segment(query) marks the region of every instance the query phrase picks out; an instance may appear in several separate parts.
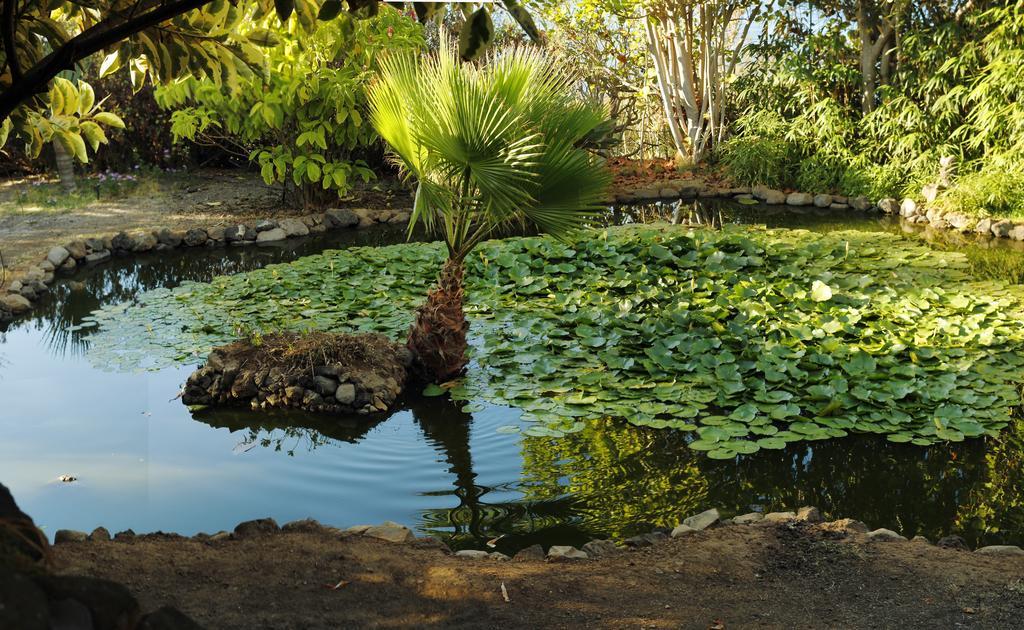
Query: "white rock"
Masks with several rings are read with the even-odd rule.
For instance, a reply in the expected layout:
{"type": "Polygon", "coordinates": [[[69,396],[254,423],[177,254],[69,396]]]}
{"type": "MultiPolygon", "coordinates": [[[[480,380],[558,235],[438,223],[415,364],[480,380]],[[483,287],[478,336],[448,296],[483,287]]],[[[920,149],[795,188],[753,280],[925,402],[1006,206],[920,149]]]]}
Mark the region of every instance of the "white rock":
{"type": "Polygon", "coordinates": [[[584,552],[572,546],[552,546],[548,551],[547,557],[552,560],[565,559],[569,560],[582,559],[586,559],[589,557],[586,552],[584,552]]]}
{"type": "Polygon", "coordinates": [[[908,198],[904,198],[900,205],[900,215],[905,218],[909,218],[918,214],[918,206],[915,200],[908,198]]]}
{"type": "Polygon", "coordinates": [[[804,206],[811,205],[815,199],[810,193],[794,192],[787,196],[785,201],[787,205],[798,206],[804,206]]]}
{"type": "Polygon", "coordinates": [[[288,237],[287,236],[286,232],[279,227],[257,233],[256,242],[273,242],[283,240],[288,237]]]}
{"type": "Polygon", "coordinates": [[[31,302],[21,295],[13,293],[0,297],[0,304],[7,310],[15,314],[21,314],[31,309],[31,302]]]}
{"type": "Polygon", "coordinates": [[[410,529],[402,525],[387,520],[383,524],[370,527],[363,532],[363,536],[369,537],[396,543],[401,543],[410,542],[416,538],[410,529]]]}
{"type": "Polygon", "coordinates": [[[810,506],[806,506],[798,509],[796,513],[796,519],[802,521],[813,523],[819,523],[823,521],[822,516],[818,508],[810,506]]]}
{"type": "Polygon", "coordinates": [[[288,237],[305,236],[309,234],[309,228],[301,219],[293,218],[289,218],[279,221],[278,227],[283,230],[288,237]]]}
{"type": "Polygon", "coordinates": [[[829,207],[832,203],[833,199],[831,195],[827,194],[819,194],[814,196],[813,201],[813,206],[820,208],[825,208],[829,207]]]}
{"type": "Polygon", "coordinates": [[[72,254],[66,249],[59,246],[50,249],[50,250],[46,257],[54,267],[60,266],[72,254]]]}
{"type": "Polygon", "coordinates": [[[749,524],[764,520],[764,514],[757,512],[753,512],[738,516],[737,516],[732,519],[734,523],[740,525],[749,524]]]}
{"type": "Polygon", "coordinates": [[[783,512],[774,512],[765,514],[764,520],[768,522],[784,522],[794,520],[796,519],[796,513],[791,511],[787,511],[783,512]]]}
{"type": "Polygon", "coordinates": [[[869,532],[865,535],[870,541],[889,542],[895,542],[897,541],[904,542],[908,540],[903,536],[894,531],[884,528],[880,528],[869,532]]]}
{"type": "Polygon", "coordinates": [[[697,532],[698,530],[684,524],[680,524],[673,529],[671,533],[671,537],[676,538],[680,538],[697,532]]]}
{"type": "Polygon", "coordinates": [[[1024,549],[1022,549],[1018,546],[1006,545],[994,545],[979,548],[974,552],[978,554],[994,556],[1024,556],[1024,549]]]}
{"type": "Polygon", "coordinates": [[[682,520],[682,524],[694,530],[699,531],[703,530],[718,522],[720,515],[717,509],[713,508],[682,520]]]}
{"type": "Polygon", "coordinates": [[[877,204],[882,211],[887,214],[896,214],[900,212],[900,202],[894,198],[885,198],[880,200],[879,200],[877,204]]]}
{"type": "Polygon", "coordinates": [[[484,559],[489,558],[490,554],[489,552],[481,550],[462,550],[455,552],[454,556],[458,557],[474,559],[484,559]]]}

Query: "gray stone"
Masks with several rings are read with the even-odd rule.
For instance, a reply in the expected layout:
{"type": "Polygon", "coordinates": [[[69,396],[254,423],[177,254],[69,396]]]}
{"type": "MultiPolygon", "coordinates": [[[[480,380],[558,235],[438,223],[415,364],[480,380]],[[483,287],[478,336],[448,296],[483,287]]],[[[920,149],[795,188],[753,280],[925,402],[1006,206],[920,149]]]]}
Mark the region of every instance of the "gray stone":
{"type": "Polygon", "coordinates": [[[56,531],[54,538],[54,543],[59,544],[71,542],[83,542],[88,540],[88,534],[82,531],[61,529],[56,531]]]}
{"type": "Polygon", "coordinates": [[[346,535],[356,535],[361,536],[368,530],[373,526],[370,525],[356,525],[345,529],[343,532],[346,535]]]}
{"type": "Polygon", "coordinates": [[[862,196],[858,196],[853,198],[848,201],[849,205],[856,210],[861,211],[866,211],[871,209],[872,205],[870,201],[866,197],[862,196]]]}
{"type": "Polygon", "coordinates": [[[26,312],[31,309],[31,302],[21,294],[10,293],[0,298],[0,306],[16,315],[26,312]]]}
{"type": "Polygon", "coordinates": [[[699,530],[684,524],[680,524],[673,529],[671,533],[671,538],[680,538],[698,532],[699,530]]]}
{"type": "Polygon", "coordinates": [[[113,538],[114,541],[125,542],[125,541],[134,540],[136,536],[135,532],[131,529],[127,529],[116,533],[113,538]]]}
{"type": "Polygon", "coordinates": [[[225,531],[221,531],[212,535],[208,540],[211,542],[218,542],[232,539],[232,534],[225,531]]]}
{"type": "Polygon", "coordinates": [[[221,227],[206,228],[207,235],[210,241],[221,242],[225,240],[225,228],[221,227]]]}
{"type": "Polygon", "coordinates": [[[330,396],[335,394],[338,388],[338,384],[336,380],[332,378],[323,376],[314,376],[314,387],[317,392],[323,396],[330,396]]]}
{"type": "Polygon", "coordinates": [[[854,519],[845,518],[822,524],[822,528],[833,531],[848,533],[867,533],[868,529],[867,525],[860,521],[854,519]]]}
{"type": "Polygon", "coordinates": [[[498,552],[492,552],[488,555],[489,559],[497,561],[510,561],[511,559],[510,557],[502,553],[498,552]]]}
{"type": "Polygon", "coordinates": [[[811,205],[815,199],[810,193],[794,192],[788,195],[785,202],[787,205],[798,206],[804,206],[811,205]]]}
{"type": "Polygon", "coordinates": [[[482,550],[461,550],[454,552],[456,557],[472,559],[485,559],[489,558],[490,554],[489,552],[482,550]]]}
{"type": "Polygon", "coordinates": [[[829,207],[830,209],[837,210],[844,210],[849,209],[849,205],[845,203],[832,202],[829,207]]]}
{"type": "Polygon", "coordinates": [[[279,226],[285,233],[287,237],[305,236],[309,234],[309,228],[301,219],[293,218],[289,218],[280,221],[279,226]]]}
{"type": "Polygon", "coordinates": [[[114,251],[123,252],[129,252],[133,250],[136,244],[135,240],[125,232],[120,232],[111,239],[111,247],[114,251]]]}
{"type": "Polygon", "coordinates": [[[94,264],[106,261],[111,258],[111,252],[108,250],[99,250],[85,256],[84,260],[88,264],[94,264]]]}
{"type": "Polygon", "coordinates": [[[904,198],[900,204],[900,215],[905,218],[909,218],[915,216],[920,212],[916,201],[910,198],[904,198]]]}
{"type": "Polygon", "coordinates": [[[954,229],[961,230],[972,226],[972,218],[965,214],[953,212],[955,213],[949,213],[945,215],[945,219],[954,229]]]}
{"type": "Polygon", "coordinates": [[[335,397],[338,402],[344,405],[350,405],[355,401],[356,391],[354,384],[350,383],[342,383],[337,388],[334,394],[335,397]]]}
{"type": "Polygon", "coordinates": [[[1008,545],[995,545],[978,548],[974,553],[983,555],[1008,557],[1012,556],[1017,557],[1024,556],[1024,549],[1022,549],[1018,546],[1008,545]]]}
{"type": "Polygon", "coordinates": [[[878,201],[877,205],[883,213],[892,215],[900,212],[901,204],[896,198],[885,198],[878,201]]]}
{"type": "Polygon", "coordinates": [[[271,518],[266,518],[247,521],[238,524],[233,531],[236,538],[244,538],[260,536],[276,532],[279,528],[275,520],[271,518]]]}
{"type": "Polygon", "coordinates": [[[698,531],[704,530],[719,521],[720,515],[717,509],[713,508],[689,517],[683,520],[681,524],[698,531]]]}
{"type": "Polygon", "coordinates": [[[538,544],[535,544],[518,551],[513,558],[514,561],[528,561],[543,560],[545,557],[545,553],[542,546],[538,544]]]}
{"type": "Polygon", "coordinates": [[[164,606],[150,613],[149,613],[142,618],[136,628],[136,630],[203,630],[201,626],[183,613],[177,609],[169,606],[164,606]]]}
{"type": "Polygon", "coordinates": [[[280,228],[273,228],[273,229],[258,233],[257,236],[256,241],[260,243],[281,241],[287,238],[286,232],[280,228]]]}
{"type": "Polygon", "coordinates": [[[992,232],[994,236],[1001,238],[1007,238],[1014,227],[1013,223],[1007,220],[1000,220],[992,224],[992,232]]]}
{"type": "Polygon", "coordinates": [[[257,233],[267,231],[279,227],[277,222],[272,220],[265,219],[257,222],[254,227],[257,233]]]}
{"type": "Polygon", "coordinates": [[[911,540],[912,543],[926,544],[930,545],[931,544],[930,540],[926,537],[921,535],[915,535],[911,540]]]}
{"type": "Polygon", "coordinates": [[[225,228],[224,239],[230,243],[248,241],[252,241],[256,239],[256,232],[252,227],[242,224],[241,224],[225,228]]]}
{"type": "Polygon", "coordinates": [[[587,553],[572,546],[553,546],[549,548],[547,555],[548,559],[556,561],[561,560],[569,560],[586,559],[589,557],[587,553]]]}
{"type": "Polygon", "coordinates": [[[285,532],[318,532],[323,530],[323,526],[317,520],[310,518],[297,520],[286,523],[280,528],[285,532]]]}
{"type": "Polygon", "coordinates": [[[886,542],[904,542],[908,540],[903,536],[894,531],[884,528],[880,528],[869,532],[865,535],[869,541],[886,542]]]}
{"type": "Polygon", "coordinates": [[[355,213],[348,209],[331,209],[324,213],[326,223],[333,228],[346,228],[353,227],[359,224],[359,218],[355,213]]]}
{"type": "Polygon", "coordinates": [[[991,235],[992,220],[988,218],[984,218],[979,220],[975,226],[974,231],[979,234],[987,235],[991,235]]]}
{"type": "Polygon", "coordinates": [[[363,534],[365,537],[369,537],[396,543],[404,543],[413,541],[416,537],[410,529],[402,525],[390,521],[386,521],[382,524],[368,528],[363,534]]]}
{"type": "Polygon", "coordinates": [[[756,512],[749,513],[737,516],[732,519],[733,523],[739,525],[743,525],[750,524],[764,520],[764,514],[756,512]]]}
{"type": "Polygon", "coordinates": [[[61,265],[60,269],[65,272],[70,272],[75,270],[78,266],[76,259],[72,257],[70,257],[61,265]]]}
{"type": "Polygon", "coordinates": [[[88,246],[84,241],[76,240],[66,245],[65,248],[73,258],[80,260],[84,258],[89,252],[88,246]]]}
{"type": "Polygon", "coordinates": [[[157,247],[159,241],[153,233],[138,233],[132,235],[134,245],[131,251],[140,253],[150,251],[157,247]]]}
{"type": "Polygon", "coordinates": [[[826,208],[830,206],[832,202],[832,196],[828,194],[818,194],[813,197],[813,206],[820,208],[826,208]]]}
{"type": "Polygon", "coordinates": [[[926,201],[928,203],[933,203],[937,198],[940,191],[940,185],[937,183],[932,183],[923,187],[921,192],[922,196],[926,201]]]}
{"type": "Polygon", "coordinates": [[[111,535],[107,529],[103,527],[98,527],[89,534],[88,539],[91,541],[109,541],[112,539],[111,535]]]}
{"type": "Polygon", "coordinates": [[[178,247],[182,244],[184,237],[184,233],[180,231],[163,228],[156,233],[156,235],[158,242],[172,248],[178,247]]]}
{"type": "Polygon", "coordinates": [[[791,511],[785,511],[783,512],[774,512],[765,514],[763,521],[764,520],[768,522],[784,522],[794,520],[796,519],[796,513],[791,511]]]}
{"type": "Polygon", "coordinates": [[[969,551],[969,547],[967,546],[966,542],[961,536],[955,535],[950,535],[941,538],[936,542],[937,546],[941,548],[965,551],[969,551]]]}
{"type": "Polygon", "coordinates": [[[55,246],[49,250],[46,259],[55,268],[60,266],[70,257],[70,253],[66,248],[59,246],[55,246]]]}
{"type": "Polygon", "coordinates": [[[1024,241],[1024,224],[1016,224],[1009,234],[1009,238],[1018,241],[1024,241]]]}
{"type": "Polygon", "coordinates": [[[822,516],[818,508],[811,506],[805,506],[798,509],[796,513],[796,520],[812,523],[819,523],[823,521],[822,516]]]}
{"type": "Polygon", "coordinates": [[[203,228],[193,228],[186,231],[183,240],[184,244],[189,247],[194,247],[204,245],[208,239],[208,233],[203,228]]]}
{"type": "Polygon", "coordinates": [[[600,557],[618,554],[624,551],[611,540],[593,540],[583,545],[582,550],[590,557],[600,557]]]}
{"type": "Polygon", "coordinates": [[[651,546],[669,538],[666,534],[659,532],[651,532],[653,533],[642,534],[625,539],[623,542],[627,547],[635,548],[651,546]]]}

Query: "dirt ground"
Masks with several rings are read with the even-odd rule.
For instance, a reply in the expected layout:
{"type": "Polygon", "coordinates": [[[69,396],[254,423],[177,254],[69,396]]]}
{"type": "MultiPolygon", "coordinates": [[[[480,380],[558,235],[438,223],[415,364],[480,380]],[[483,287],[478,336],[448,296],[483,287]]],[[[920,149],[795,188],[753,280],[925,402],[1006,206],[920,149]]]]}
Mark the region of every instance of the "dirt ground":
{"type": "Polygon", "coordinates": [[[805,524],[773,525],[725,526],[600,559],[558,562],[469,559],[446,555],[442,550],[351,537],[342,539],[325,531],[273,534],[258,538],[210,542],[141,538],[128,542],[63,543],[54,549],[60,571],[113,579],[127,585],[146,611],[167,604],[177,607],[208,628],[708,628],[1021,628],[1024,623],[1024,558],[991,557],[911,542],[868,542],[861,538],[837,540],[836,535],[805,524]]]}
{"type": "MultiPolygon", "coordinates": [[[[13,200],[20,189],[31,186],[30,182],[7,181],[0,184],[0,252],[9,271],[18,271],[28,263],[41,260],[52,246],[80,238],[110,236],[120,231],[147,230],[166,227],[171,229],[201,226],[223,226],[253,219],[276,218],[306,214],[302,210],[282,205],[281,186],[267,186],[257,174],[242,170],[206,169],[170,177],[148,178],[135,190],[120,198],[95,200],[77,207],[21,210],[13,200]]],[[[338,201],[338,208],[355,204],[373,208],[390,203],[390,196],[374,191],[372,182],[367,188],[355,192],[349,202],[338,201]]]]}

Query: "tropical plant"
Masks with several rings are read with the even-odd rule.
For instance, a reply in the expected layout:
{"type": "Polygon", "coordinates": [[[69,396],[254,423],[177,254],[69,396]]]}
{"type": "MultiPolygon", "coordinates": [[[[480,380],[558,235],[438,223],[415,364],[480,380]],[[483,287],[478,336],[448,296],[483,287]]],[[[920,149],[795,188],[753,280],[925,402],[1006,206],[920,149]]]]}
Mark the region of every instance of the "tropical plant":
{"type": "MultiPolygon", "coordinates": [[[[42,112],[49,108],[45,96],[53,79],[62,72],[73,69],[96,53],[105,52],[99,75],[126,67],[137,90],[147,77],[162,84],[184,76],[205,77],[236,90],[239,79],[249,77],[262,63],[261,46],[272,45],[277,38],[272,29],[249,30],[238,28],[248,20],[260,20],[273,13],[286,22],[293,13],[306,31],[314,30],[317,20],[334,20],[346,10],[344,17],[368,18],[378,13],[380,0],[282,0],[4,0],[0,5],[0,146],[12,134],[32,143],[36,137],[27,122],[31,112],[42,112]]],[[[462,55],[469,60],[482,53],[494,38],[489,10],[483,5],[469,12],[459,35],[462,55]]],[[[514,0],[503,0],[504,8],[534,40],[540,36],[528,12],[514,0]]],[[[414,3],[416,17],[424,21],[447,10],[447,3],[414,3]]],[[[39,154],[36,145],[32,145],[34,155],[39,154]]]]}
{"type": "Polygon", "coordinates": [[[371,120],[406,175],[418,183],[409,231],[418,225],[440,232],[449,252],[437,285],[419,309],[408,340],[422,377],[439,382],[457,375],[465,367],[468,325],[463,312],[464,261],[473,249],[501,226],[526,222],[556,236],[566,234],[599,209],[611,176],[585,145],[607,119],[604,110],[573,95],[570,88],[576,79],[561,62],[536,49],[516,47],[491,56],[483,66],[461,65],[451,45],[443,41],[437,54],[422,59],[410,54],[390,55],[382,64],[381,74],[369,93],[371,120]]]}
{"type": "MultiPolygon", "coordinates": [[[[361,117],[366,107],[366,88],[384,52],[416,50],[423,45],[422,28],[389,6],[370,19],[354,20],[345,15],[330,23],[321,22],[313,32],[306,32],[294,17],[276,31],[277,44],[265,51],[266,71],[240,80],[234,91],[209,79],[190,78],[156,89],[157,103],[173,111],[171,128],[176,141],[184,139],[257,163],[266,184],[280,183],[294,187],[303,207],[321,205],[346,193],[356,178],[367,180],[374,175],[365,159],[379,152],[379,137],[361,117]]],[[[267,30],[275,16],[245,26],[251,30],[267,30]]]]}

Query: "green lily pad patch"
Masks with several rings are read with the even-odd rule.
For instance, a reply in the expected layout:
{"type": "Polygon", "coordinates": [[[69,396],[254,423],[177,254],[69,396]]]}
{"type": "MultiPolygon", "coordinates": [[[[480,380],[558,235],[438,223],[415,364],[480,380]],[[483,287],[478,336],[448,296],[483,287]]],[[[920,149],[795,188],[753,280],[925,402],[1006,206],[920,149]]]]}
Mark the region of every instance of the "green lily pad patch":
{"type": "MultiPolygon", "coordinates": [[[[723,460],[795,441],[833,439],[852,432],[884,434],[890,441],[921,445],[997,434],[1008,422],[1011,408],[1020,404],[1024,365],[1024,287],[971,279],[963,254],[936,251],[890,234],[732,228],[721,231],[691,230],[676,226],[637,226],[579,233],[566,242],[540,237],[484,242],[467,261],[466,287],[472,361],[466,378],[446,391],[454,399],[522,408],[525,436],[556,437],[581,430],[590,419],[617,418],[642,426],[696,431],[691,447],[723,460]]],[[[90,336],[90,358],[99,365],[154,368],[201,359],[213,347],[238,337],[278,330],[376,331],[401,339],[445,258],[440,244],[415,244],[333,251],[247,273],[146,293],[135,305],[106,308],[93,314],[100,329],[90,336]]]]}

